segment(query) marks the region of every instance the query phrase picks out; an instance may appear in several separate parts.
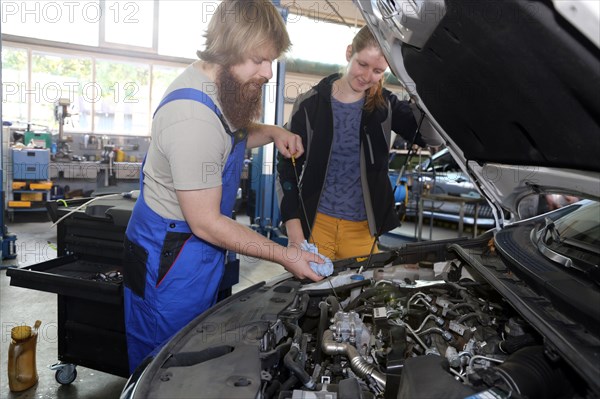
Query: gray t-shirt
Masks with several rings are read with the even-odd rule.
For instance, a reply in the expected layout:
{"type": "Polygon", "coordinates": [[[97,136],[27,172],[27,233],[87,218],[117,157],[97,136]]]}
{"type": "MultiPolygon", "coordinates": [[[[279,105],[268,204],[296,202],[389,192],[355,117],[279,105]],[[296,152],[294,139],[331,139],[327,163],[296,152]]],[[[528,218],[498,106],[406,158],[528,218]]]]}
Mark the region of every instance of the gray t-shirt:
{"type": "MultiPolygon", "coordinates": [[[[196,190],[216,187],[222,184],[222,171],[232,147],[231,138],[224,129],[220,120],[213,110],[201,103],[191,100],[177,100],[166,104],[154,116],[152,126],[151,141],[144,169],[144,195],[146,202],[151,209],[164,218],[180,220],[184,220],[176,195],[176,190],[196,190]]],[[[165,94],[180,88],[194,88],[202,91],[209,95],[216,105],[220,108],[217,98],[216,85],[198,69],[190,65],[170,85],[165,94]]]]}
{"type": "Polygon", "coordinates": [[[362,190],[360,172],[360,140],[359,135],[364,99],[351,103],[342,103],[332,97],[333,124],[334,134],[330,159],[327,170],[326,180],[317,211],[334,217],[352,221],[361,221],[367,219],[362,190]]]}

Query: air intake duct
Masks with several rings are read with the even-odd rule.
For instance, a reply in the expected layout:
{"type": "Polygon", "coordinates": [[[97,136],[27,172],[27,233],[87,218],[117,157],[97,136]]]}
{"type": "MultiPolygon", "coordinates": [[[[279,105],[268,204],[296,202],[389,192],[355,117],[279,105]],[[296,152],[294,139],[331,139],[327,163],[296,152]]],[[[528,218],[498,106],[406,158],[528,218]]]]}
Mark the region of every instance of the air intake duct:
{"type": "Polygon", "coordinates": [[[551,362],[545,354],[542,346],[531,346],[519,350],[512,355],[503,363],[494,369],[500,373],[510,382],[511,388],[522,396],[540,399],[550,399],[567,397],[571,397],[571,386],[560,366],[560,362],[551,362]]]}

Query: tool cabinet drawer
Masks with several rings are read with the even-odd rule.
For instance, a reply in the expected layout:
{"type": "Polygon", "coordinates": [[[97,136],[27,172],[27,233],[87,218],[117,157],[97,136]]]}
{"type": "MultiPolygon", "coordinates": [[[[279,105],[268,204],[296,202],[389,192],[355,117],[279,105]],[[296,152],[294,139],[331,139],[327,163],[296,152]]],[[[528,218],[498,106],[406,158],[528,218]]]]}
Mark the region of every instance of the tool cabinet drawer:
{"type": "Polygon", "coordinates": [[[69,255],[30,266],[19,268],[12,268],[7,270],[7,275],[11,278],[10,285],[79,298],[85,298],[100,302],[119,304],[122,303],[122,282],[121,265],[111,261],[94,261],[74,255],[69,255]]]}

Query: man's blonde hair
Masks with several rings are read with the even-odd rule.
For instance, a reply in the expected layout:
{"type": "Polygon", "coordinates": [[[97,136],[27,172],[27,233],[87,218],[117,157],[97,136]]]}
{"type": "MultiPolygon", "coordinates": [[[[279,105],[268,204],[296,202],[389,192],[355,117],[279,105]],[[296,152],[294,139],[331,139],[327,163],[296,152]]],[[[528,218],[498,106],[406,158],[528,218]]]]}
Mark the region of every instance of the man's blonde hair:
{"type": "Polygon", "coordinates": [[[257,50],[270,46],[275,52],[277,58],[290,48],[290,40],[282,17],[270,0],[223,0],[217,8],[215,13],[212,17],[205,34],[206,42],[205,50],[197,52],[198,57],[204,61],[224,66],[232,66],[243,62],[257,50]]]}

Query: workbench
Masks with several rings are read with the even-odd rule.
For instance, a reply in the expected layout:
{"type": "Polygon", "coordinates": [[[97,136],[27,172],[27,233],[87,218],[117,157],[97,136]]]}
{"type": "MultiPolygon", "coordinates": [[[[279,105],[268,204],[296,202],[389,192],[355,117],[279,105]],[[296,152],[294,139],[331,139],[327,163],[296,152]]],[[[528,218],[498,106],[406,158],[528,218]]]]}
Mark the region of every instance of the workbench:
{"type": "Polygon", "coordinates": [[[106,187],[110,185],[110,176],[114,176],[115,180],[139,180],[141,166],[141,162],[114,162],[111,164],[105,162],[93,161],[54,161],[49,164],[48,170],[49,178],[53,180],[63,179],[68,180],[82,180],[88,182],[96,183],[99,174],[102,178],[97,185],[106,187]]]}

